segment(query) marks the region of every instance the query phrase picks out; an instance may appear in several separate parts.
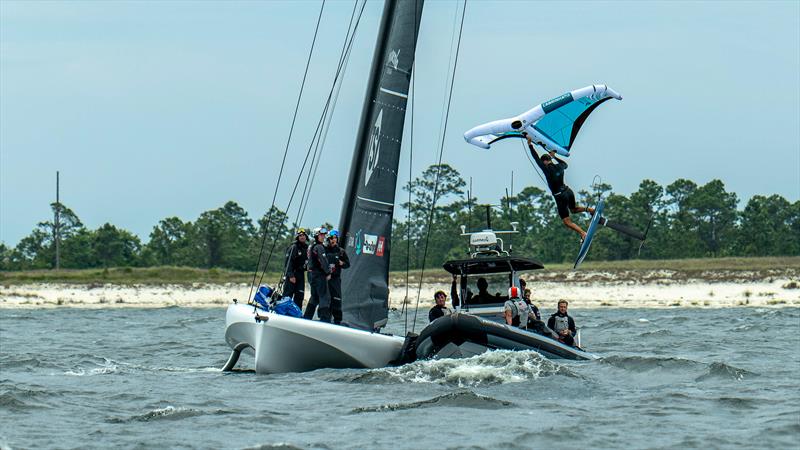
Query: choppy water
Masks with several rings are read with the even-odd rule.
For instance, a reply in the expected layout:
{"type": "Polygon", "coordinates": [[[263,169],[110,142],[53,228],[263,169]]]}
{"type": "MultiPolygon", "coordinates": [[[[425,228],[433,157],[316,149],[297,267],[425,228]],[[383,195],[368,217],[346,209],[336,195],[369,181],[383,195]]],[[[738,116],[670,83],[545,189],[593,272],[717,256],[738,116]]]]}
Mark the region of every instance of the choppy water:
{"type": "MultiPolygon", "coordinates": [[[[236,448],[577,448],[800,448],[800,309],[572,310],[583,331],[584,345],[604,358],[591,362],[553,362],[530,352],[493,352],[465,360],[424,361],[401,367],[372,370],[322,370],[310,373],[262,376],[251,373],[222,374],[219,370],[230,352],[224,343],[224,310],[171,308],[152,310],[0,310],[0,448],[107,448],[111,447],[236,448]]],[[[402,331],[402,321],[394,315],[395,331],[402,331]]],[[[252,359],[243,355],[243,363],[252,365],[252,359]]]]}

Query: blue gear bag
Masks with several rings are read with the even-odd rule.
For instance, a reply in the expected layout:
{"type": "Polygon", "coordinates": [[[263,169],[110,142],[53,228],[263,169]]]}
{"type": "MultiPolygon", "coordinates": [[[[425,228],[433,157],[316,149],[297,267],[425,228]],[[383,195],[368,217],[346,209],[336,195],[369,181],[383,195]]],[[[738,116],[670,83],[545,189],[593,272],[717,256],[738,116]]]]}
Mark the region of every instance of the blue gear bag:
{"type": "Polygon", "coordinates": [[[283,315],[294,317],[298,317],[298,318],[302,316],[302,312],[298,306],[296,305],[291,297],[285,297],[276,302],[274,306],[274,312],[278,314],[283,315]]]}
{"type": "Polygon", "coordinates": [[[269,302],[273,292],[273,290],[270,286],[266,285],[261,285],[258,289],[253,299],[257,306],[265,311],[270,311],[269,302]]]}

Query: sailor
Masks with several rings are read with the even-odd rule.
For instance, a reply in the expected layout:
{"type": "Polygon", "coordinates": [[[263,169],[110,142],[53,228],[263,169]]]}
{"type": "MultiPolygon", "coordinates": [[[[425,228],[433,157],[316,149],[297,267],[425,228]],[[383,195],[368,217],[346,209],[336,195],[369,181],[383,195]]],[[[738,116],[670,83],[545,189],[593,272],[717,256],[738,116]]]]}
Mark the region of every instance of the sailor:
{"type": "Polygon", "coordinates": [[[547,326],[551,329],[559,336],[559,341],[571,346],[574,345],[574,337],[577,331],[573,318],[567,314],[568,302],[564,300],[560,300],[558,303],[558,312],[557,312],[550,316],[547,326]]]}
{"type": "Polygon", "coordinates": [[[298,228],[295,234],[295,240],[286,250],[284,285],[282,293],[283,297],[293,297],[294,303],[302,310],[304,297],[305,277],[305,269],[307,258],[308,242],[308,237],[305,228],[298,228]]]}
{"type": "MultiPolygon", "coordinates": [[[[555,156],[555,152],[551,151],[542,155],[541,157],[537,154],[530,136],[526,135],[529,148],[534,160],[543,173],[546,179],[550,190],[556,202],[558,213],[566,227],[576,232],[581,236],[581,241],[585,238],[586,232],[571,220],[570,213],[588,212],[594,215],[594,209],[589,207],[577,206],[574,193],[564,182],[564,174],[568,166],[566,162],[555,156]],[[552,163],[554,158],[557,163],[552,163]]],[[[543,146],[542,142],[537,144],[543,146]]]]}
{"type": "Polygon", "coordinates": [[[446,305],[447,296],[444,291],[438,290],[434,295],[435,305],[430,309],[429,314],[429,321],[432,322],[438,318],[452,314],[453,314],[453,310],[446,305]]]}
{"type": "Polygon", "coordinates": [[[523,329],[527,329],[529,310],[528,305],[520,298],[519,287],[513,286],[509,288],[508,300],[504,303],[504,316],[505,320],[508,325],[516,326],[523,329]]]}
{"type": "Polygon", "coordinates": [[[323,243],[327,232],[326,228],[318,227],[313,230],[312,234],[313,242],[308,249],[308,259],[309,281],[311,292],[310,299],[305,311],[303,317],[307,319],[312,319],[319,306],[318,316],[321,321],[326,322],[331,322],[330,295],[327,281],[331,278],[330,273],[330,267],[326,255],[323,243]]]}
{"type": "Polygon", "coordinates": [[[325,251],[327,259],[331,272],[328,282],[328,286],[331,299],[331,312],[334,324],[340,324],[342,320],[342,307],[341,276],[342,270],[346,269],[350,267],[350,261],[345,251],[338,244],[339,232],[336,230],[331,230],[327,236],[327,247],[325,251]]]}

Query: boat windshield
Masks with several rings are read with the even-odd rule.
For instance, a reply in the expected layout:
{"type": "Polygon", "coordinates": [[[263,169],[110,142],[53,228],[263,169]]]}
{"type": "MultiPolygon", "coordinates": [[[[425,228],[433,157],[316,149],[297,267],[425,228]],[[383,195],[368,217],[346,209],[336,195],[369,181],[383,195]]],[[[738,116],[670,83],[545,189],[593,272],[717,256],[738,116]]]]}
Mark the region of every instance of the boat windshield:
{"type": "Polygon", "coordinates": [[[508,291],[512,276],[508,273],[497,273],[495,274],[472,275],[467,278],[466,288],[467,292],[466,297],[468,306],[483,305],[503,303],[508,299],[508,291]]]}

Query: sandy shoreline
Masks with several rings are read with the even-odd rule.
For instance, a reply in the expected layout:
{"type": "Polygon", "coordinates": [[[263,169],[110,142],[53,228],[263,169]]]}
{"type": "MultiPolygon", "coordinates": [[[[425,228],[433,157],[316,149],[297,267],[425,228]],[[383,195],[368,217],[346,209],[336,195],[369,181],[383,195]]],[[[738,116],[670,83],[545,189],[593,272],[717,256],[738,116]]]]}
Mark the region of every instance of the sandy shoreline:
{"type": "MultiPolygon", "coordinates": [[[[629,308],[704,307],[709,308],[750,306],[763,307],[800,306],[800,278],[795,271],[753,274],[719,271],[713,273],[693,274],[665,271],[620,271],[616,272],[558,272],[544,273],[531,283],[535,303],[546,308],[553,307],[558,298],[569,300],[571,308],[587,308],[606,307],[629,308]]],[[[138,285],[33,283],[29,284],[0,286],[0,308],[50,308],[67,307],[78,308],[207,307],[225,307],[234,297],[242,301],[249,295],[249,285],[236,283],[218,284],[196,283],[192,285],[138,285]]],[[[432,297],[435,290],[442,289],[449,293],[449,282],[423,283],[419,307],[428,307],[433,304],[432,297]]],[[[405,284],[395,282],[390,285],[390,305],[396,308],[401,306],[406,294],[405,284]]],[[[417,283],[408,288],[411,304],[416,303],[417,283]]]]}

